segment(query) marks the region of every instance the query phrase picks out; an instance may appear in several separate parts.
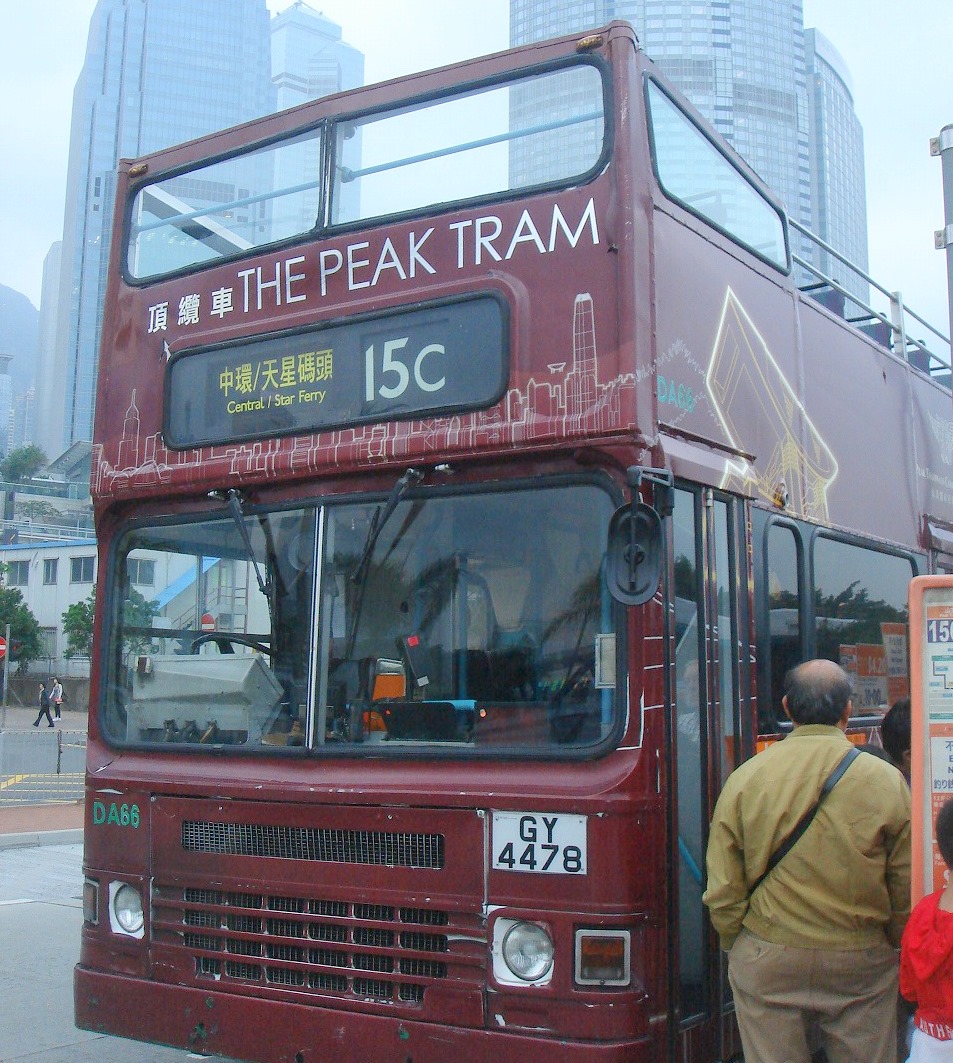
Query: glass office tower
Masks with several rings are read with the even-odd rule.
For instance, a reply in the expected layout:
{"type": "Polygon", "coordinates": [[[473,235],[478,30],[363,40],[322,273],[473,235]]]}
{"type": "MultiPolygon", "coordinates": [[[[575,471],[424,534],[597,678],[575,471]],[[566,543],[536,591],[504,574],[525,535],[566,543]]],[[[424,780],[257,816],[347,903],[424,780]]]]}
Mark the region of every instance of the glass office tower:
{"type": "MultiPolygon", "coordinates": [[[[862,132],[854,112],[846,66],[823,36],[804,33],[802,0],[594,0],[510,0],[510,40],[513,45],[600,26],[616,18],[632,23],[645,52],[743,157],[779,197],[791,217],[826,239],[860,266],[866,267],[867,251],[862,132]]],[[[794,250],[810,256],[808,248],[794,240],[794,250]]]]}
{"type": "MultiPolygon", "coordinates": [[[[828,39],[817,29],[808,29],[805,34],[805,55],[808,77],[810,108],[812,186],[813,191],[811,229],[822,239],[866,271],[868,267],[866,196],[862,129],[854,109],[850,74],[842,58],[828,39]]],[[[836,261],[825,254],[814,264],[863,298],[867,296],[866,286],[855,287],[841,273],[836,261]]]]}
{"type": "Polygon", "coordinates": [[[276,110],[282,110],[319,97],[361,86],[364,75],[364,54],[342,40],[342,28],[301,0],[293,4],[274,16],[271,23],[272,76],[276,90],[276,110]]]}
{"type": "Polygon", "coordinates": [[[120,157],[136,157],[272,111],[276,94],[271,79],[269,14],[264,0],[98,0],[91,20],[85,62],[74,92],[56,341],[61,352],[65,377],[48,383],[62,392],[64,446],[91,439],[102,307],[112,221],[115,164],[120,157]]]}
{"type": "MultiPolygon", "coordinates": [[[[324,96],[361,86],[364,79],[364,54],[342,40],[342,28],[302,1],[298,1],[273,17],[271,25],[272,74],[276,92],[276,109],[281,110],[324,96]]],[[[319,141],[314,140],[291,159],[276,159],[275,187],[290,187],[302,180],[300,169],[309,168],[314,173],[319,173],[319,141]]],[[[295,199],[298,222],[288,223],[295,232],[315,223],[318,207],[318,191],[316,187],[313,196],[300,196],[295,199]]],[[[345,165],[358,165],[360,144],[358,136],[346,145],[345,165]]]]}

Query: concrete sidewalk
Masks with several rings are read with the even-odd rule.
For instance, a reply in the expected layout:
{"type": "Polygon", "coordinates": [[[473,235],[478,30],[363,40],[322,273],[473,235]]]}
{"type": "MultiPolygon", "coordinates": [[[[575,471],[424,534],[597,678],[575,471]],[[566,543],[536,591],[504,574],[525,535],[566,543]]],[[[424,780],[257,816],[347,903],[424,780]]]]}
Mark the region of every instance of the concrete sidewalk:
{"type": "MultiPolygon", "coordinates": [[[[0,707],[0,730],[29,730],[36,719],[38,712],[37,708],[8,705],[4,708],[0,707]]],[[[85,711],[73,710],[65,704],[62,708],[62,718],[58,725],[68,730],[85,730],[87,726],[87,715],[85,711]]],[[[48,727],[45,717],[40,723],[40,727],[48,727]]]]}
{"type": "Polygon", "coordinates": [[[82,842],[84,823],[84,801],[43,804],[4,806],[0,807],[0,849],[30,846],[72,844],[82,842]]]}

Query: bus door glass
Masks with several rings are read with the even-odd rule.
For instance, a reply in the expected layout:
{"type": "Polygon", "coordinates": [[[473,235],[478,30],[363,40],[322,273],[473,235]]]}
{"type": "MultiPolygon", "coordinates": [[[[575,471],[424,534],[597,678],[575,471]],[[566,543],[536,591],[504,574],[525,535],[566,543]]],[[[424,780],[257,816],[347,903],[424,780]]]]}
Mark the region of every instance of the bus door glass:
{"type": "Polygon", "coordinates": [[[707,491],[682,489],[676,492],[672,539],[674,632],[675,749],[677,848],[677,912],[679,1016],[683,1022],[712,1014],[712,1001],[721,999],[716,987],[722,978],[720,960],[714,953],[702,902],[707,829],[718,788],[740,759],[740,705],[748,671],[747,626],[741,619],[747,615],[747,601],[741,593],[747,582],[738,562],[747,555],[740,547],[740,514],[735,502],[707,491]]]}

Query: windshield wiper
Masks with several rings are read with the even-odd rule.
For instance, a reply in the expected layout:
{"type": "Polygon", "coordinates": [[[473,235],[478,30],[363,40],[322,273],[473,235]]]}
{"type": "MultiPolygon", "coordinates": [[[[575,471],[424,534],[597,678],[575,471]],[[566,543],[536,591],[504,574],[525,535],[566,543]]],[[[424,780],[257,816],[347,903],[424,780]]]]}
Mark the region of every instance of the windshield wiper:
{"type": "Polygon", "coordinates": [[[234,487],[225,492],[218,490],[210,491],[208,496],[222,501],[226,501],[233,520],[241,536],[254,571],[259,588],[267,603],[272,631],[275,631],[275,619],[270,580],[266,581],[261,572],[251,540],[247,525],[247,521],[242,508],[242,496],[240,491],[234,487]]]}
{"type": "Polygon", "coordinates": [[[344,657],[350,658],[355,642],[362,610],[368,572],[376,544],[385,526],[408,490],[422,481],[425,473],[410,466],[394,485],[384,505],[377,507],[371,520],[360,558],[350,578],[351,582],[356,585],[357,591],[351,625],[348,635],[344,657]]]}

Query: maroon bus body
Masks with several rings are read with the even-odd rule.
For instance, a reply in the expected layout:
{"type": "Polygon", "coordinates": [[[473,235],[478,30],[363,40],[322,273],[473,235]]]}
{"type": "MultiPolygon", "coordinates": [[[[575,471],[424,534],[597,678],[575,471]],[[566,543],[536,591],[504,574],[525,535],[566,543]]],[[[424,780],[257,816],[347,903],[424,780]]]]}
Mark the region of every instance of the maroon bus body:
{"type": "MultiPolygon", "coordinates": [[[[643,79],[654,72],[627,27],[615,22],[589,50],[611,64],[615,137],[610,163],[587,184],[375,225],[135,287],[110,269],[98,385],[93,480],[100,571],[105,573],[114,536],[127,519],[201,510],[208,492],[236,485],[256,501],[387,490],[408,465],[452,462],[461,485],[598,469],[625,490],[625,470],[634,465],[668,469],[684,481],[732,492],[754,507],[777,508],[778,478],[759,464],[789,439],[798,447],[801,477],[783,483],[787,513],[919,552],[953,519],[951,394],[799,292],[795,282],[664,196],[652,175],[643,79]],[[182,450],[163,443],[161,402],[168,359],[179,350],[472,293],[496,293],[510,309],[507,393],[489,409],[182,450]],[[234,309],[218,318],[150,330],[151,308],[197,294],[205,307],[222,288],[232,288],[234,309]],[[430,226],[425,255],[434,272],[375,271],[387,246],[406,256],[430,226]],[[482,218],[498,218],[500,235],[478,263],[474,234],[482,218]],[[355,265],[327,277],[323,293],[318,254],[331,249],[355,265]],[[783,378],[798,392],[796,405],[775,382],[783,378]]],[[[114,748],[101,733],[95,707],[103,697],[101,666],[94,664],[91,689],[84,866],[89,879],[129,881],[150,897],[142,940],[115,938],[105,920],[84,926],[74,991],[78,1026],[250,1060],[432,1063],[603,1061],[725,1058],[738,1048],[732,1018],[717,1005],[707,1021],[679,1031],[671,993],[674,940],[671,729],[664,610],[658,598],[627,610],[628,730],[616,749],[594,759],[505,761],[227,758],[114,748]],[[402,1006],[296,986],[225,987],[200,972],[179,942],[187,911],[202,911],[218,927],[241,897],[258,893],[285,899],[294,934],[317,922],[311,902],[333,897],[425,934],[414,912],[440,912],[447,976],[428,980],[425,997],[402,1006]],[[439,835],[445,847],[440,867],[226,855],[183,844],[183,833],[222,823],[288,834],[326,830],[421,839],[439,835]],[[589,817],[589,874],[584,878],[502,873],[487,864],[487,818],[491,809],[576,813],[589,817]],[[530,990],[498,984],[492,972],[487,914],[535,920],[543,911],[562,958],[549,985],[530,990]],[[632,933],[632,979],[625,988],[574,985],[569,947],[577,926],[627,927],[632,933]],[[142,817],[136,830],[122,829],[107,812],[119,800],[142,817]]],[[[121,166],[111,261],[123,261],[125,210],[138,182],[351,111],[577,55],[578,35],[319,101],[121,166]]],[[[743,752],[754,752],[754,690],[748,681],[743,752]]]]}

